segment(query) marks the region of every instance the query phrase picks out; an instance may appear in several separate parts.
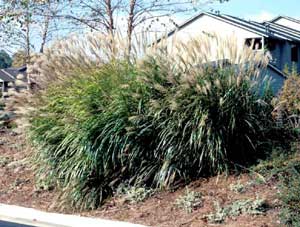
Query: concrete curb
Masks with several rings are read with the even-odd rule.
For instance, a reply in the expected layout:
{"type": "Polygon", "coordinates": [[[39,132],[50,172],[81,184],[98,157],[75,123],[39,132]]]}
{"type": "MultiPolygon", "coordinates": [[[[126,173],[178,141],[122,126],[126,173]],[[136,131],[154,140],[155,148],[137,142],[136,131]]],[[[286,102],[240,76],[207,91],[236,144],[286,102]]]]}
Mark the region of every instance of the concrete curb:
{"type": "Polygon", "coordinates": [[[94,218],[89,218],[72,215],[68,215],[53,213],[44,212],[29,208],[27,208],[11,205],[0,204],[0,220],[5,221],[26,225],[36,226],[41,227],[145,227],[145,226],[122,222],[113,221],[94,218]]]}

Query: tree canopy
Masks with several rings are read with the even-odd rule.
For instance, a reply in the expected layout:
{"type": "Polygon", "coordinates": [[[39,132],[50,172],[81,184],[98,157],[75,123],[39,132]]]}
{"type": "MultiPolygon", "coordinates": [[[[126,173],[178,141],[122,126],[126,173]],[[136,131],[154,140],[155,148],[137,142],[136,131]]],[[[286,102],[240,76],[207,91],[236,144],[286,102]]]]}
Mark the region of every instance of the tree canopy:
{"type": "Polygon", "coordinates": [[[1,69],[10,67],[12,64],[12,59],[8,53],[3,50],[1,50],[0,53],[0,67],[1,69]]]}
{"type": "Polygon", "coordinates": [[[128,41],[128,49],[130,50],[133,35],[142,32],[157,32],[153,27],[162,25],[166,29],[170,26],[164,23],[168,20],[176,26],[172,19],[175,14],[179,14],[194,13],[211,3],[216,2],[224,3],[230,0],[170,0],[166,1],[158,0],[17,0],[2,0],[0,3],[0,40],[1,49],[11,48],[15,51],[17,49],[22,49],[26,54],[26,62],[30,61],[31,52],[38,52],[43,53],[45,47],[49,41],[62,38],[66,35],[72,32],[80,32],[89,30],[94,31],[96,30],[112,36],[116,33],[122,33],[122,37],[128,41]]]}

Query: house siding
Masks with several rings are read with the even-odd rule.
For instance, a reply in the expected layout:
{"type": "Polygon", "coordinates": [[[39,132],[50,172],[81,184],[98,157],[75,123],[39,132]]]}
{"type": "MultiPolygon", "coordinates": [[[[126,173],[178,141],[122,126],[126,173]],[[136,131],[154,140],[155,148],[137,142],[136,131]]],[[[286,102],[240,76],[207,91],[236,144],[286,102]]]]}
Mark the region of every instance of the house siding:
{"type": "MultiPolygon", "coordinates": [[[[291,42],[285,41],[283,42],[278,42],[276,45],[276,46],[275,50],[271,51],[272,58],[271,63],[279,69],[283,71],[286,65],[290,68],[294,67],[295,66],[293,62],[291,60],[291,49],[293,44],[291,42]]],[[[297,44],[298,48],[298,61],[296,65],[299,73],[300,71],[300,44],[297,44]]]]}
{"type": "Polygon", "coordinates": [[[269,67],[265,70],[264,75],[265,76],[264,78],[270,81],[270,85],[272,90],[275,95],[278,95],[280,91],[283,86],[285,81],[285,77],[284,77],[277,72],[273,70],[269,67]]]}
{"type": "MultiPolygon", "coordinates": [[[[179,40],[183,42],[187,42],[192,38],[197,38],[206,34],[210,37],[214,35],[220,36],[224,38],[234,37],[232,42],[236,42],[237,46],[240,50],[244,47],[246,39],[262,38],[263,46],[266,39],[272,39],[272,41],[276,43],[274,49],[270,52],[272,59],[271,63],[278,69],[269,66],[269,67],[261,72],[262,78],[261,84],[263,85],[266,79],[270,80],[270,84],[274,94],[278,94],[282,87],[286,78],[281,72],[284,68],[286,64],[290,67],[292,66],[291,57],[291,49],[293,42],[297,43],[300,59],[300,43],[296,40],[290,39],[289,35],[281,33],[277,34],[276,31],[272,33],[267,31],[267,26],[265,31],[255,29],[249,29],[250,26],[243,26],[238,22],[234,23],[230,20],[226,21],[226,17],[218,17],[218,15],[213,16],[208,14],[203,14],[194,19],[190,20],[187,24],[182,25],[178,31],[170,33],[167,39],[167,41],[169,48],[174,40],[179,40]]],[[[295,25],[289,21],[288,25],[285,25],[286,21],[279,18],[276,23],[293,28],[295,25]]],[[[212,45],[210,46],[212,55],[213,55],[219,51],[215,51],[216,46],[212,45]]],[[[211,56],[211,61],[219,60],[221,59],[216,59],[216,56],[211,56]]],[[[298,69],[300,69],[300,61],[298,61],[298,69]]],[[[244,25],[248,21],[243,21],[244,25]]],[[[299,28],[300,30],[300,23],[299,28]]]]}
{"type": "MultiPolygon", "coordinates": [[[[247,38],[261,38],[261,36],[253,32],[248,31],[244,29],[228,23],[222,21],[212,17],[204,14],[199,18],[193,22],[181,29],[175,33],[176,39],[183,41],[187,41],[192,37],[196,37],[205,34],[216,34],[220,35],[221,34],[224,38],[227,37],[232,37],[232,36],[236,38],[238,43],[238,47],[241,48],[244,46],[245,40],[247,38]]],[[[168,39],[173,38],[171,35],[168,39]]]]}
{"type": "Polygon", "coordinates": [[[292,67],[291,56],[291,47],[290,43],[286,42],[285,42],[281,50],[281,65],[280,69],[283,70],[286,65],[288,65],[290,69],[292,67]]]}
{"type": "Polygon", "coordinates": [[[298,62],[297,69],[300,74],[300,45],[298,45],[298,62]]]}

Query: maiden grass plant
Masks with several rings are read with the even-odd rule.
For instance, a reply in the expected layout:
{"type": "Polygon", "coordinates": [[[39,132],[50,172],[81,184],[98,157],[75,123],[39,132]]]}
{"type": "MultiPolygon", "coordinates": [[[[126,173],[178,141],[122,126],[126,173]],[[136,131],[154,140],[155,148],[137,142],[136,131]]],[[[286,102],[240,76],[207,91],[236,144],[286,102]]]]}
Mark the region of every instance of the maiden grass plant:
{"type": "MultiPolygon", "coordinates": [[[[143,185],[155,188],[170,188],[180,181],[189,181],[204,175],[217,174],[229,169],[232,163],[248,164],[254,161],[264,153],[261,147],[268,143],[272,127],[270,98],[259,93],[257,87],[258,68],[266,65],[266,58],[247,49],[239,50],[227,40],[211,40],[205,37],[185,43],[175,42],[170,51],[163,42],[154,47],[155,51],[136,60],[118,53],[113,57],[100,61],[90,53],[85,55],[84,70],[80,69],[80,60],[70,54],[76,46],[66,45],[69,49],[64,51],[59,50],[59,59],[64,62],[64,54],[67,61],[59,64],[54,60],[57,50],[46,52],[48,56],[53,55],[49,60],[43,59],[36,70],[39,74],[42,90],[37,93],[35,100],[35,108],[30,117],[30,138],[35,148],[33,160],[39,179],[56,184],[61,193],[61,205],[79,209],[98,208],[116,189],[121,183],[128,182],[132,185],[143,185]],[[220,48],[217,54],[209,47],[213,44],[220,48]],[[228,61],[213,61],[212,56],[228,61]],[[67,69],[65,76],[63,68],[67,69]]],[[[86,41],[86,46],[97,45],[90,36],[86,41]]],[[[105,52],[103,45],[99,45],[100,50],[105,52]]],[[[101,39],[97,38],[97,43],[101,43],[101,39]]],[[[96,53],[97,47],[92,49],[96,53]]]]}

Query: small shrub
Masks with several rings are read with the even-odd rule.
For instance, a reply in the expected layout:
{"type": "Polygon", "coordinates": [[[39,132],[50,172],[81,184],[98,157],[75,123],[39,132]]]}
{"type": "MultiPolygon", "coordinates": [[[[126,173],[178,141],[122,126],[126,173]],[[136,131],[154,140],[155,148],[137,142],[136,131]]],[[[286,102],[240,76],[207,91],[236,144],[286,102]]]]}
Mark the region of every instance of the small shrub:
{"type": "Polygon", "coordinates": [[[203,216],[209,221],[207,222],[214,223],[220,223],[224,222],[224,221],[228,216],[228,210],[223,208],[220,206],[219,202],[214,202],[214,209],[215,209],[214,213],[210,213],[210,214],[203,216]]]}
{"type": "Polygon", "coordinates": [[[291,114],[299,114],[300,112],[300,97],[299,90],[297,89],[300,84],[300,77],[298,76],[290,76],[285,82],[285,83],[280,96],[280,100],[290,115],[291,114]]]}
{"type": "Polygon", "coordinates": [[[294,73],[291,75],[285,80],[284,85],[277,102],[276,107],[274,111],[274,114],[280,123],[284,124],[287,127],[294,130],[299,136],[300,128],[300,94],[299,90],[300,82],[300,76],[294,73]]]}
{"type": "Polygon", "coordinates": [[[130,186],[126,186],[121,184],[118,188],[116,192],[117,197],[118,196],[122,196],[125,200],[125,202],[133,203],[137,203],[145,201],[147,199],[152,196],[155,192],[153,189],[148,188],[144,187],[130,186]]]}
{"type": "Polygon", "coordinates": [[[266,183],[266,180],[264,178],[257,176],[252,180],[248,182],[248,184],[249,186],[253,186],[262,185],[266,183]]]}
{"type": "Polygon", "coordinates": [[[245,186],[239,182],[235,184],[230,184],[230,190],[236,193],[241,193],[245,191],[245,186]]]}
{"type": "Polygon", "coordinates": [[[0,156],[0,167],[4,167],[8,164],[9,164],[11,160],[9,159],[11,158],[0,156]]]}
{"type": "Polygon", "coordinates": [[[203,205],[203,201],[201,193],[193,191],[191,191],[188,189],[187,188],[185,194],[176,199],[175,205],[179,208],[184,210],[188,213],[192,213],[193,210],[203,205]]]}
{"type": "Polygon", "coordinates": [[[35,183],[35,187],[37,190],[44,191],[50,191],[54,190],[55,186],[55,183],[48,180],[50,179],[46,177],[42,177],[42,175],[41,174],[38,179],[37,179],[35,183]]]}
{"type": "Polygon", "coordinates": [[[289,76],[285,82],[282,90],[280,94],[279,100],[283,108],[287,111],[289,115],[296,114],[300,114],[300,93],[298,87],[299,89],[300,83],[300,76],[289,76]]]}
{"type": "Polygon", "coordinates": [[[222,208],[216,201],[215,206],[215,212],[205,216],[205,218],[207,218],[209,222],[214,223],[220,223],[224,222],[226,218],[231,217],[235,217],[243,214],[254,215],[259,215],[265,213],[267,206],[265,200],[261,199],[256,199],[254,200],[248,199],[244,200],[238,200],[222,208]]]}

